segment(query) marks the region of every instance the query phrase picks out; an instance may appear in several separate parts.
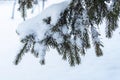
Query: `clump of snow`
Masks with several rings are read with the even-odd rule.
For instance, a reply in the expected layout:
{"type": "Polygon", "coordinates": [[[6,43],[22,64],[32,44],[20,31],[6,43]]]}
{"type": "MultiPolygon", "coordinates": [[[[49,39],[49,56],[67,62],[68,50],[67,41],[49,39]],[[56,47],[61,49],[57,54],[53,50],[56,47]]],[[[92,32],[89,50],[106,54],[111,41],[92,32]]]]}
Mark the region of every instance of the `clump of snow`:
{"type": "Polygon", "coordinates": [[[107,7],[108,11],[112,11],[113,10],[114,0],[109,0],[111,1],[105,1],[105,3],[107,7]]]}
{"type": "Polygon", "coordinates": [[[93,40],[93,43],[97,43],[95,42],[100,43],[101,42],[99,38],[97,37],[100,35],[96,29],[97,28],[92,26],[91,29],[92,36],[93,40]]]}
{"type": "Polygon", "coordinates": [[[81,39],[79,38],[77,38],[76,41],[77,46],[80,48],[82,48],[82,43],[83,43],[81,39]]]}
{"type": "Polygon", "coordinates": [[[60,16],[60,14],[63,10],[64,12],[64,9],[68,6],[69,2],[67,1],[62,2],[57,4],[55,4],[49,7],[41,13],[39,17],[41,17],[43,19],[49,17],[51,17],[51,24],[54,25],[55,25],[57,21],[60,16]]]}
{"type": "Polygon", "coordinates": [[[44,44],[35,43],[34,48],[34,49],[38,55],[39,52],[40,54],[39,53],[40,61],[44,60],[46,52],[46,48],[47,49],[45,45],[44,47],[44,44]]]}
{"type": "Polygon", "coordinates": [[[62,29],[63,34],[67,34],[69,30],[67,27],[68,26],[63,26],[62,29]]]}
{"type": "Polygon", "coordinates": [[[23,39],[27,36],[31,34],[36,33],[35,35],[39,36],[39,39],[42,40],[41,38],[45,37],[44,36],[44,35],[49,28],[50,26],[46,24],[43,20],[44,19],[49,18],[47,17],[51,17],[51,24],[54,25],[56,24],[59,17],[60,17],[60,13],[68,6],[69,2],[67,1],[57,4],[55,4],[51,6],[35,17],[30,19],[26,21],[25,21],[19,25],[16,31],[19,35],[21,39],[23,39]]]}
{"type": "Polygon", "coordinates": [[[44,44],[40,44],[40,43],[35,43],[35,45],[34,45],[34,50],[36,55],[38,55],[40,57],[40,61],[44,60],[44,58],[46,53],[46,50],[47,49],[46,46],[44,46],[44,44]],[[39,54],[40,53],[40,54],[39,54]],[[39,55],[38,54],[39,54],[39,55]]]}
{"type": "Polygon", "coordinates": [[[58,44],[63,43],[63,39],[62,34],[61,36],[59,32],[55,32],[52,37],[55,39],[58,44]]]}

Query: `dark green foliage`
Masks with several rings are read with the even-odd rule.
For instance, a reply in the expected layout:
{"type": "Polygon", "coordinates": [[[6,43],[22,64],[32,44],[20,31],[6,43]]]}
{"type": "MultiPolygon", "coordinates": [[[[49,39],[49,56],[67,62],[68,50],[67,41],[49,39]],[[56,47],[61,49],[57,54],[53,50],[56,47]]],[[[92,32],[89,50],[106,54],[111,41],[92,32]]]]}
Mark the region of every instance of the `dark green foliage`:
{"type": "Polygon", "coordinates": [[[89,48],[90,48],[89,37],[88,31],[89,30],[85,29],[85,33],[82,35],[84,36],[83,39],[83,44],[86,49],[89,48]]]}
{"type": "Polygon", "coordinates": [[[103,53],[100,47],[100,44],[96,43],[95,46],[95,48],[96,56],[100,57],[99,56],[103,55],[103,53]]]}
{"type": "Polygon", "coordinates": [[[96,24],[97,24],[101,23],[107,12],[107,7],[104,1],[106,0],[85,0],[86,4],[87,12],[88,12],[88,16],[90,20],[91,21],[95,23],[96,24]]]}
{"type": "Polygon", "coordinates": [[[118,23],[117,22],[119,17],[120,11],[120,1],[118,0],[115,1],[113,6],[114,6],[112,10],[107,12],[106,19],[107,19],[107,23],[106,26],[107,24],[106,31],[106,37],[111,38],[112,36],[113,31],[115,31],[118,26],[118,23]]]}
{"type": "MultiPolygon", "coordinates": [[[[62,58],[65,60],[68,60],[70,65],[74,67],[77,63],[79,65],[81,61],[80,57],[81,55],[85,55],[86,53],[85,51],[91,47],[90,38],[93,38],[91,39],[92,41],[94,46],[95,52],[98,57],[103,55],[103,51],[102,51],[101,47],[103,47],[102,43],[99,38],[100,34],[97,30],[97,27],[94,26],[97,25],[101,24],[104,18],[106,19],[107,25],[105,29],[106,29],[106,36],[107,38],[111,38],[112,36],[112,34],[118,26],[117,22],[119,17],[120,11],[120,2],[119,0],[115,0],[111,9],[111,10],[108,9],[106,4],[105,1],[109,2],[111,0],[72,0],[71,2],[66,9],[62,12],[61,11],[60,17],[55,25],[52,25],[51,22],[51,17],[48,17],[42,20],[48,25],[50,25],[50,29],[46,33],[44,39],[41,41],[39,41],[39,44],[45,44],[43,45],[48,47],[47,48],[51,47],[56,49],[61,56],[62,54],[62,58]],[[60,41],[53,36],[56,34],[63,40],[60,42],[58,42],[60,41]],[[69,30],[65,32],[64,32],[63,29],[69,30]],[[90,36],[92,37],[89,37],[90,36]]],[[[34,52],[34,47],[35,43],[38,43],[34,41],[35,36],[33,35],[29,35],[31,36],[26,37],[26,39],[22,41],[24,44],[23,48],[17,56],[16,61],[15,63],[18,64],[18,63],[21,59],[22,56],[25,52],[30,51],[37,57],[39,53],[38,54],[35,50],[34,52]]],[[[30,8],[32,0],[31,1],[27,1],[27,3],[23,4],[21,5],[26,8],[30,8]],[[28,7],[25,7],[26,4],[29,4],[28,7]]],[[[44,60],[39,62],[42,64],[46,63],[44,61],[44,60]]],[[[104,27],[103,25],[102,27],[104,27]]]]}
{"type": "Polygon", "coordinates": [[[44,22],[46,22],[46,24],[50,24],[51,20],[51,17],[46,18],[48,19],[43,19],[44,22]]]}
{"type": "Polygon", "coordinates": [[[19,5],[19,9],[18,9],[21,13],[24,20],[25,20],[26,14],[26,9],[29,9],[33,7],[33,4],[34,0],[18,0],[19,5]]]}

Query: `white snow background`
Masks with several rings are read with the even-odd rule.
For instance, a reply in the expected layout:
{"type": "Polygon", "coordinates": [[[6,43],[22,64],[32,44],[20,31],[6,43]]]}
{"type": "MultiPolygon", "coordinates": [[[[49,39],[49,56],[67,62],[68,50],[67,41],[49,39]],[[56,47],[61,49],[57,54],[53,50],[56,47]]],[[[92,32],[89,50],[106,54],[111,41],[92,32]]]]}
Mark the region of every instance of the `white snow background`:
{"type": "MultiPolygon", "coordinates": [[[[20,14],[17,10],[17,5],[16,7],[15,18],[11,20],[11,16],[13,4],[14,2],[7,2],[0,1],[0,80],[120,80],[120,50],[119,52],[120,46],[120,41],[119,43],[120,37],[120,28],[117,29],[114,34],[112,39],[106,39],[104,33],[104,28],[105,24],[103,24],[100,26],[102,35],[101,37],[104,45],[103,52],[104,50],[104,55],[101,57],[96,57],[94,52],[93,49],[91,49],[87,50],[87,52],[86,56],[82,57],[82,61],[80,65],[74,67],[70,67],[68,63],[69,62],[64,61],[60,55],[54,50],[52,49],[46,53],[46,65],[42,66],[39,63],[39,58],[37,59],[31,54],[29,53],[25,54],[25,55],[19,65],[15,66],[13,63],[14,60],[18,50],[19,45],[20,47],[19,37],[16,33],[16,29],[19,23],[23,22],[22,17],[21,19],[20,14]]],[[[53,4],[54,3],[57,3],[63,1],[65,0],[59,0],[56,2],[56,0],[48,0],[46,3],[46,4],[45,8],[53,4]]],[[[34,15],[29,13],[30,17],[29,18],[33,17],[33,16],[37,15],[38,11],[36,10],[34,15]]]]}

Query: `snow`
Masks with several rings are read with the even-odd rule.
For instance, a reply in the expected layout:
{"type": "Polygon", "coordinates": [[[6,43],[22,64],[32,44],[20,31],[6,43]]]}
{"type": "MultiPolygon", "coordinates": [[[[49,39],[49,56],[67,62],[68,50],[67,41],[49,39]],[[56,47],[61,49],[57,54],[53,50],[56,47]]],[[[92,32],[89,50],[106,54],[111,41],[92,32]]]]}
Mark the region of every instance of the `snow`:
{"type": "MultiPolygon", "coordinates": [[[[16,29],[18,25],[18,24],[22,25],[21,22],[23,22],[22,18],[20,17],[19,12],[16,12],[15,19],[10,19],[11,15],[12,8],[13,2],[1,3],[0,1],[0,12],[1,10],[0,17],[0,38],[1,36],[0,43],[0,79],[3,80],[120,80],[120,75],[119,77],[120,71],[120,50],[119,52],[120,46],[119,45],[120,36],[119,31],[120,33],[120,28],[117,29],[114,34],[112,39],[106,39],[104,33],[105,24],[103,24],[100,26],[101,30],[100,30],[103,35],[101,35],[102,39],[102,41],[104,44],[104,49],[103,47],[104,55],[101,57],[96,57],[94,51],[93,53],[93,49],[89,49],[87,52],[86,56],[82,57],[82,62],[79,66],[71,67],[70,67],[68,62],[62,60],[60,55],[58,54],[56,50],[51,49],[47,52],[46,57],[46,64],[43,66],[42,66],[38,63],[39,59],[36,59],[33,55],[29,53],[24,56],[20,64],[17,66],[14,65],[13,62],[17,53],[17,50],[20,45],[21,45],[19,41],[19,37],[16,33],[16,29]]],[[[52,1],[56,3],[55,0],[48,0],[47,4],[48,2],[52,3],[52,1]]],[[[30,28],[29,29],[34,31],[34,29],[30,28]]],[[[37,21],[34,22],[32,21],[34,25],[36,22],[37,21]]],[[[32,23],[29,24],[32,25],[32,23]]]]}
{"type": "Polygon", "coordinates": [[[98,39],[99,35],[99,34],[97,30],[96,31],[96,27],[92,26],[91,29],[91,31],[93,39],[93,43],[97,43],[101,42],[99,38],[98,39]]]}
{"type": "Polygon", "coordinates": [[[40,16],[38,17],[42,17],[42,19],[49,17],[53,18],[51,20],[51,24],[54,25],[56,24],[57,20],[60,16],[60,13],[68,6],[69,2],[68,1],[64,1],[66,2],[63,2],[56,4],[53,5],[44,10],[40,16]]]}
{"type": "Polygon", "coordinates": [[[111,0],[107,2],[106,0],[105,3],[107,7],[108,11],[112,11],[113,10],[114,0],[111,0]]]}
{"type": "Polygon", "coordinates": [[[59,34],[61,33],[55,32],[57,33],[54,33],[52,37],[56,40],[58,44],[62,43],[63,41],[63,37],[59,34]]]}
{"type": "Polygon", "coordinates": [[[37,35],[39,40],[42,40],[43,39],[45,34],[48,29],[49,31],[50,26],[46,24],[43,20],[44,19],[48,19],[46,18],[51,17],[51,25],[55,25],[57,21],[60,16],[60,13],[67,7],[68,3],[66,0],[65,2],[64,2],[57,4],[53,5],[46,9],[41,13],[35,17],[23,22],[23,23],[20,24],[17,29],[17,33],[19,34],[21,39],[23,39],[27,36],[32,35],[30,34],[37,33],[34,35],[37,35]]]}

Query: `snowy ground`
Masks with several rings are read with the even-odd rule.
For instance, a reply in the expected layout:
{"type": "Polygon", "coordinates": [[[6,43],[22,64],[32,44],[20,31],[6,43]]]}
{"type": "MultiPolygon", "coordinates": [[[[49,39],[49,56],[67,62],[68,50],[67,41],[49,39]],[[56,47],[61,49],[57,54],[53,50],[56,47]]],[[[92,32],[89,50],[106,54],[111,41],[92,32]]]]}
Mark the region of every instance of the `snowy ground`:
{"type": "MultiPolygon", "coordinates": [[[[46,65],[42,66],[39,63],[39,59],[37,59],[31,54],[27,53],[23,58],[20,64],[17,66],[14,65],[13,62],[17,53],[17,48],[18,48],[20,44],[19,42],[19,38],[16,33],[15,31],[18,24],[22,22],[22,18],[20,17],[18,12],[16,10],[15,19],[13,20],[10,18],[11,14],[13,2],[0,2],[0,80],[120,80],[120,53],[119,48],[120,50],[120,44],[119,39],[120,41],[120,36],[119,31],[120,33],[120,28],[116,30],[112,39],[109,40],[104,38],[104,35],[102,35],[103,41],[105,47],[103,48],[104,54],[105,55],[99,58],[96,57],[94,52],[93,49],[88,50],[86,56],[84,57],[82,57],[82,62],[79,66],[71,67],[69,66],[68,62],[61,60],[61,58],[55,50],[49,50],[51,51],[47,52],[46,59],[46,65]]],[[[48,0],[47,4],[51,5],[55,0],[48,0]]],[[[104,26],[103,24],[101,27],[104,26]]],[[[62,1],[64,0],[60,0],[62,1]]]]}

